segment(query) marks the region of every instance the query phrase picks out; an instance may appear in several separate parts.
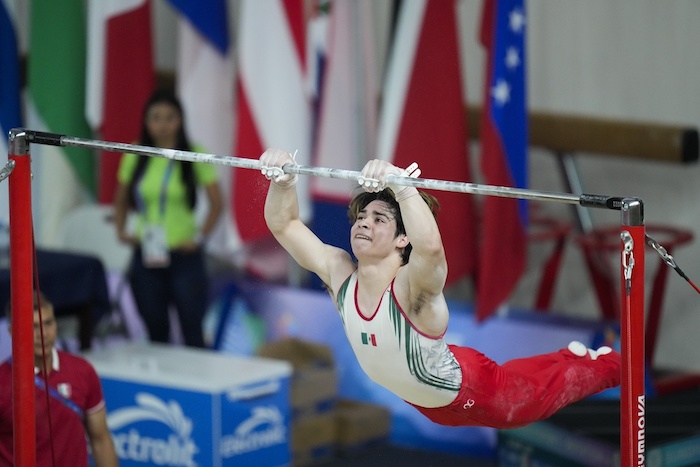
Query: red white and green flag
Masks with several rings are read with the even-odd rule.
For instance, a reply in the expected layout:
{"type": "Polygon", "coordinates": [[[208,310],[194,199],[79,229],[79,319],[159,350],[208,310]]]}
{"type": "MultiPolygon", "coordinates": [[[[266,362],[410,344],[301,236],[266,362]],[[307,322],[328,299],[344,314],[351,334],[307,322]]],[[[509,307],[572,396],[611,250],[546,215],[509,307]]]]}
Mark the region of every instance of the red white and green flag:
{"type": "MultiPolygon", "coordinates": [[[[86,115],[91,126],[100,139],[117,142],[134,143],[139,136],[144,104],[155,87],[155,77],[151,23],[151,0],[89,0],[87,4],[88,10],[88,43],[86,115]]],[[[102,150],[99,155],[99,176],[97,189],[98,201],[102,203],[112,203],[115,191],[117,170],[121,154],[102,150]]]]}
{"type": "Polygon", "coordinates": [[[361,340],[364,345],[378,346],[377,345],[376,336],[377,335],[363,332],[361,334],[361,340]]]}
{"type": "MultiPolygon", "coordinates": [[[[31,5],[29,39],[31,53],[28,57],[28,87],[27,124],[32,130],[46,131],[91,139],[92,133],[85,117],[85,74],[86,46],[85,9],[83,0],[32,0],[31,5]]],[[[97,161],[92,151],[84,148],[32,145],[33,194],[34,216],[38,243],[50,246],[57,242],[56,234],[65,214],[78,205],[95,198],[97,186],[97,161]]]]}
{"type": "MultiPolygon", "coordinates": [[[[309,165],[311,158],[311,108],[306,77],[306,26],[303,0],[243,0],[239,3],[240,27],[238,38],[237,83],[236,94],[237,102],[234,155],[257,160],[266,148],[275,147],[298,152],[296,160],[299,164],[309,165]]],[[[264,220],[263,209],[268,185],[259,172],[248,169],[234,169],[230,203],[237,232],[243,244],[249,246],[272,238],[264,220]]],[[[279,274],[279,262],[260,254],[251,256],[252,263],[247,265],[250,272],[266,277],[279,274]]],[[[303,219],[310,218],[310,206],[308,194],[308,177],[299,177],[297,188],[300,195],[300,213],[303,219]]],[[[281,260],[282,274],[286,274],[286,257],[278,255],[281,260]]]]}

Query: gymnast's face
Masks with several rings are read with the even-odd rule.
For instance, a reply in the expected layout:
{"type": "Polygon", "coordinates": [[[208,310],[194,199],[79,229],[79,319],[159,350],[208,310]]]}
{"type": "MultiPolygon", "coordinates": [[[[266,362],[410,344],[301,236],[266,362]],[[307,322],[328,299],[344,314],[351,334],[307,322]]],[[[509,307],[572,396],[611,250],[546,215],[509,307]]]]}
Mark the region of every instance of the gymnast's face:
{"type": "Polygon", "coordinates": [[[177,136],[182,124],[182,117],[176,107],[166,102],[155,102],[148,110],[146,114],[146,126],[149,133],[153,139],[156,146],[163,148],[175,148],[177,141],[177,136]]]}
{"type": "Polygon", "coordinates": [[[381,257],[389,254],[398,248],[402,248],[408,243],[405,235],[397,235],[397,226],[395,217],[388,204],[382,201],[375,200],[371,202],[363,209],[359,211],[357,218],[351,228],[351,246],[356,257],[367,255],[381,257]]]}

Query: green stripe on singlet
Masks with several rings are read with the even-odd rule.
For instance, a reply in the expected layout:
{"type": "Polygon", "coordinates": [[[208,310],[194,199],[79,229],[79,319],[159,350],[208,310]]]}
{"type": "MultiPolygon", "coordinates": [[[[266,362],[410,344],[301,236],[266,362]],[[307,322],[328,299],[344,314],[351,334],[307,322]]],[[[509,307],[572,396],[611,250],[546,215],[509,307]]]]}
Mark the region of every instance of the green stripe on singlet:
{"type": "Polygon", "coordinates": [[[419,341],[419,335],[401,313],[398,306],[392,296],[390,302],[389,315],[393,325],[395,333],[400,345],[402,341],[405,341],[406,362],[410,371],[420,382],[433,387],[452,391],[460,389],[460,385],[452,381],[438,377],[429,372],[425,366],[419,341]]]}
{"type": "Polygon", "coordinates": [[[345,298],[349,287],[350,280],[352,276],[352,273],[345,281],[339,289],[336,301],[336,307],[338,310],[344,326],[345,324],[345,315],[346,311],[344,305],[345,298]]]}
{"type": "Polygon", "coordinates": [[[428,370],[424,365],[424,360],[422,357],[422,349],[420,348],[418,335],[414,333],[412,338],[407,346],[407,356],[409,367],[418,380],[428,385],[438,388],[448,390],[459,390],[460,386],[453,381],[438,377],[428,371],[428,370]]]}
{"type": "Polygon", "coordinates": [[[401,326],[405,321],[397,304],[392,295],[390,295],[389,304],[389,316],[393,326],[395,334],[398,340],[399,348],[401,347],[402,338],[404,335],[401,331],[401,326]]]}

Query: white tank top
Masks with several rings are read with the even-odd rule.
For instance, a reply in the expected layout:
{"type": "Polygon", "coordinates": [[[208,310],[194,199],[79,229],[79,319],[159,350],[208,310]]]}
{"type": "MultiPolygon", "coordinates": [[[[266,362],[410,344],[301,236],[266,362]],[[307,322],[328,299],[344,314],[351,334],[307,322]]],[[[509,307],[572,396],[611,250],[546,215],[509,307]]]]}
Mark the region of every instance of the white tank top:
{"type": "Polygon", "coordinates": [[[398,304],[393,292],[393,282],[386,290],[373,316],[368,319],[361,316],[356,302],[357,286],[357,270],[342,285],[337,296],[337,305],[347,337],[362,368],[372,380],[409,402],[422,407],[432,408],[448,405],[456,398],[461,385],[462,373],[459,365],[443,338],[430,337],[423,334],[414,327],[398,304]]]}

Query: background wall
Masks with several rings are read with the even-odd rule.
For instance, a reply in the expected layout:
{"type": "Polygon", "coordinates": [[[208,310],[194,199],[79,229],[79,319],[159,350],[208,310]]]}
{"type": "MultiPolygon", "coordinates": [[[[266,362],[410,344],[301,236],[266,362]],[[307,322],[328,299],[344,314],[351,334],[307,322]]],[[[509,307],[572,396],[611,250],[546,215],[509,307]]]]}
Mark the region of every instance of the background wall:
{"type": "MultiPolygon", "coordinates": [[[[700,126],[700,94],[696,91],[700,78],[700,30],[696,27],[700,14],[700,2],[689,0],[587,0],[527,0],[528,20],[528,84],[530,109],[576,114],[586,116],[676,124],[692,127],[700,126]]],[[[668,224],[690,229],[697,233],[700,222],[698,164],[684,166],[587,154],[576,154],[584,191],[588,193],[641,197],[644,201],[647,224],[668,224]]],[[[700,329],[700,297],[676,273],[671,273],[665,301],[657,365],[700,369],[700,351],[693,343],[700,329]]],[[[558,285],[553,308],[559,313],[594,318],[598,316],[598,308],[578,247],[569,243],[558,285]]],[[[477,41],[481,4],[480,0],[461,0],[461,15],[467,97],[470,103],[480,104],[484,55],[477,41]]],[[[154,19],[156,28],[157,66],[163,70],[174,70],[176,57],[176,17],[169,5],[162,1],[154,1],[154,19]]],[[[565,191],[555,158],[544,151],[533,149],[530,155],[530,188],[538,190],[565,191]]],[[[514,305],[528,306],[533,302],[541,251],[533,248],[530,271],[523,280],[513,300],[514,305]]],[[[378,63],[384,64],[391,0],[375,0],[378,63]]],[[[679,265],[691,279],[700,283],[700,251],[698,241],[676,250],[674,255],[679,265]]],[[[594,225],[619,224],[619,217],[611,211],[591,211],[594,225]]],[[[543,207],[548,212],[571,218],[570,206],[549,204],[543,207]]],[[[236,0],[229,0],[232,25],[236,20],[236,0]]],[[[656,256],[650,253],[647,257],[647,269],[656,268],[656,256]]],[[[469,297],[469,284],[452,293],[469,297]]],[[[19,32],[24,51],[28,48],[25,30],[19,32]]],[[[476,161],[479,153],[476,143],[471,154],[476,161]]],[[[26,4],[17,8],[26,15],[26,4]]],[[[507,267],[508,258],[502,258],[503,265],[507,267]]]]}
{"type": "MultiPolygon", "coordinates": [[[[700,34],[692,25],[692,18],[700,18],[700,3],[689,1],[660,2],[627,0],[578,2],[570,0],[555,2],[529,0],[528,31],[530,109],[543,110],[612,118],[679,124],[697,127],[700,122],[700,98],[696,89],[700,70],[700,56],[695,46],[700,34]]],[[[591,193],[640,197],[645,203],[646,224],[667,224],[687,228],[698,234],[700,223],[698,165],[683,166],[594,155],[580,154],[577,158],[584,192],[591,193]]],[[[700,354],[693,342],[700,328],[700,297],[676,273],[670,273],[656,361],[659,366],[700,368],[700,354]]],[[[559,283],[554,308],[568,314],[596,316],[597,306],[577,248],[570,245],[559,283]]],[[[554,157],[534,150],[531,154],[531,188],[564,191],[554,157]]],[[[673,252],[678,264],[694,282],[700,281],[699,240],[673,252]]],[[[591,210],[594,225],[619,223],[619,218],[607,211],[591,210]]],[[[657,256],[652,252],[647,255],[647,270],[657,267],[657,256]]],[[[568,207],[557,205],[549,209],[568,211],[568,207]]],[[[471,81],[479,79],[470,72],[471,81]]],[[[475,95],[470,86],[470,97],[475,95]]]]}

